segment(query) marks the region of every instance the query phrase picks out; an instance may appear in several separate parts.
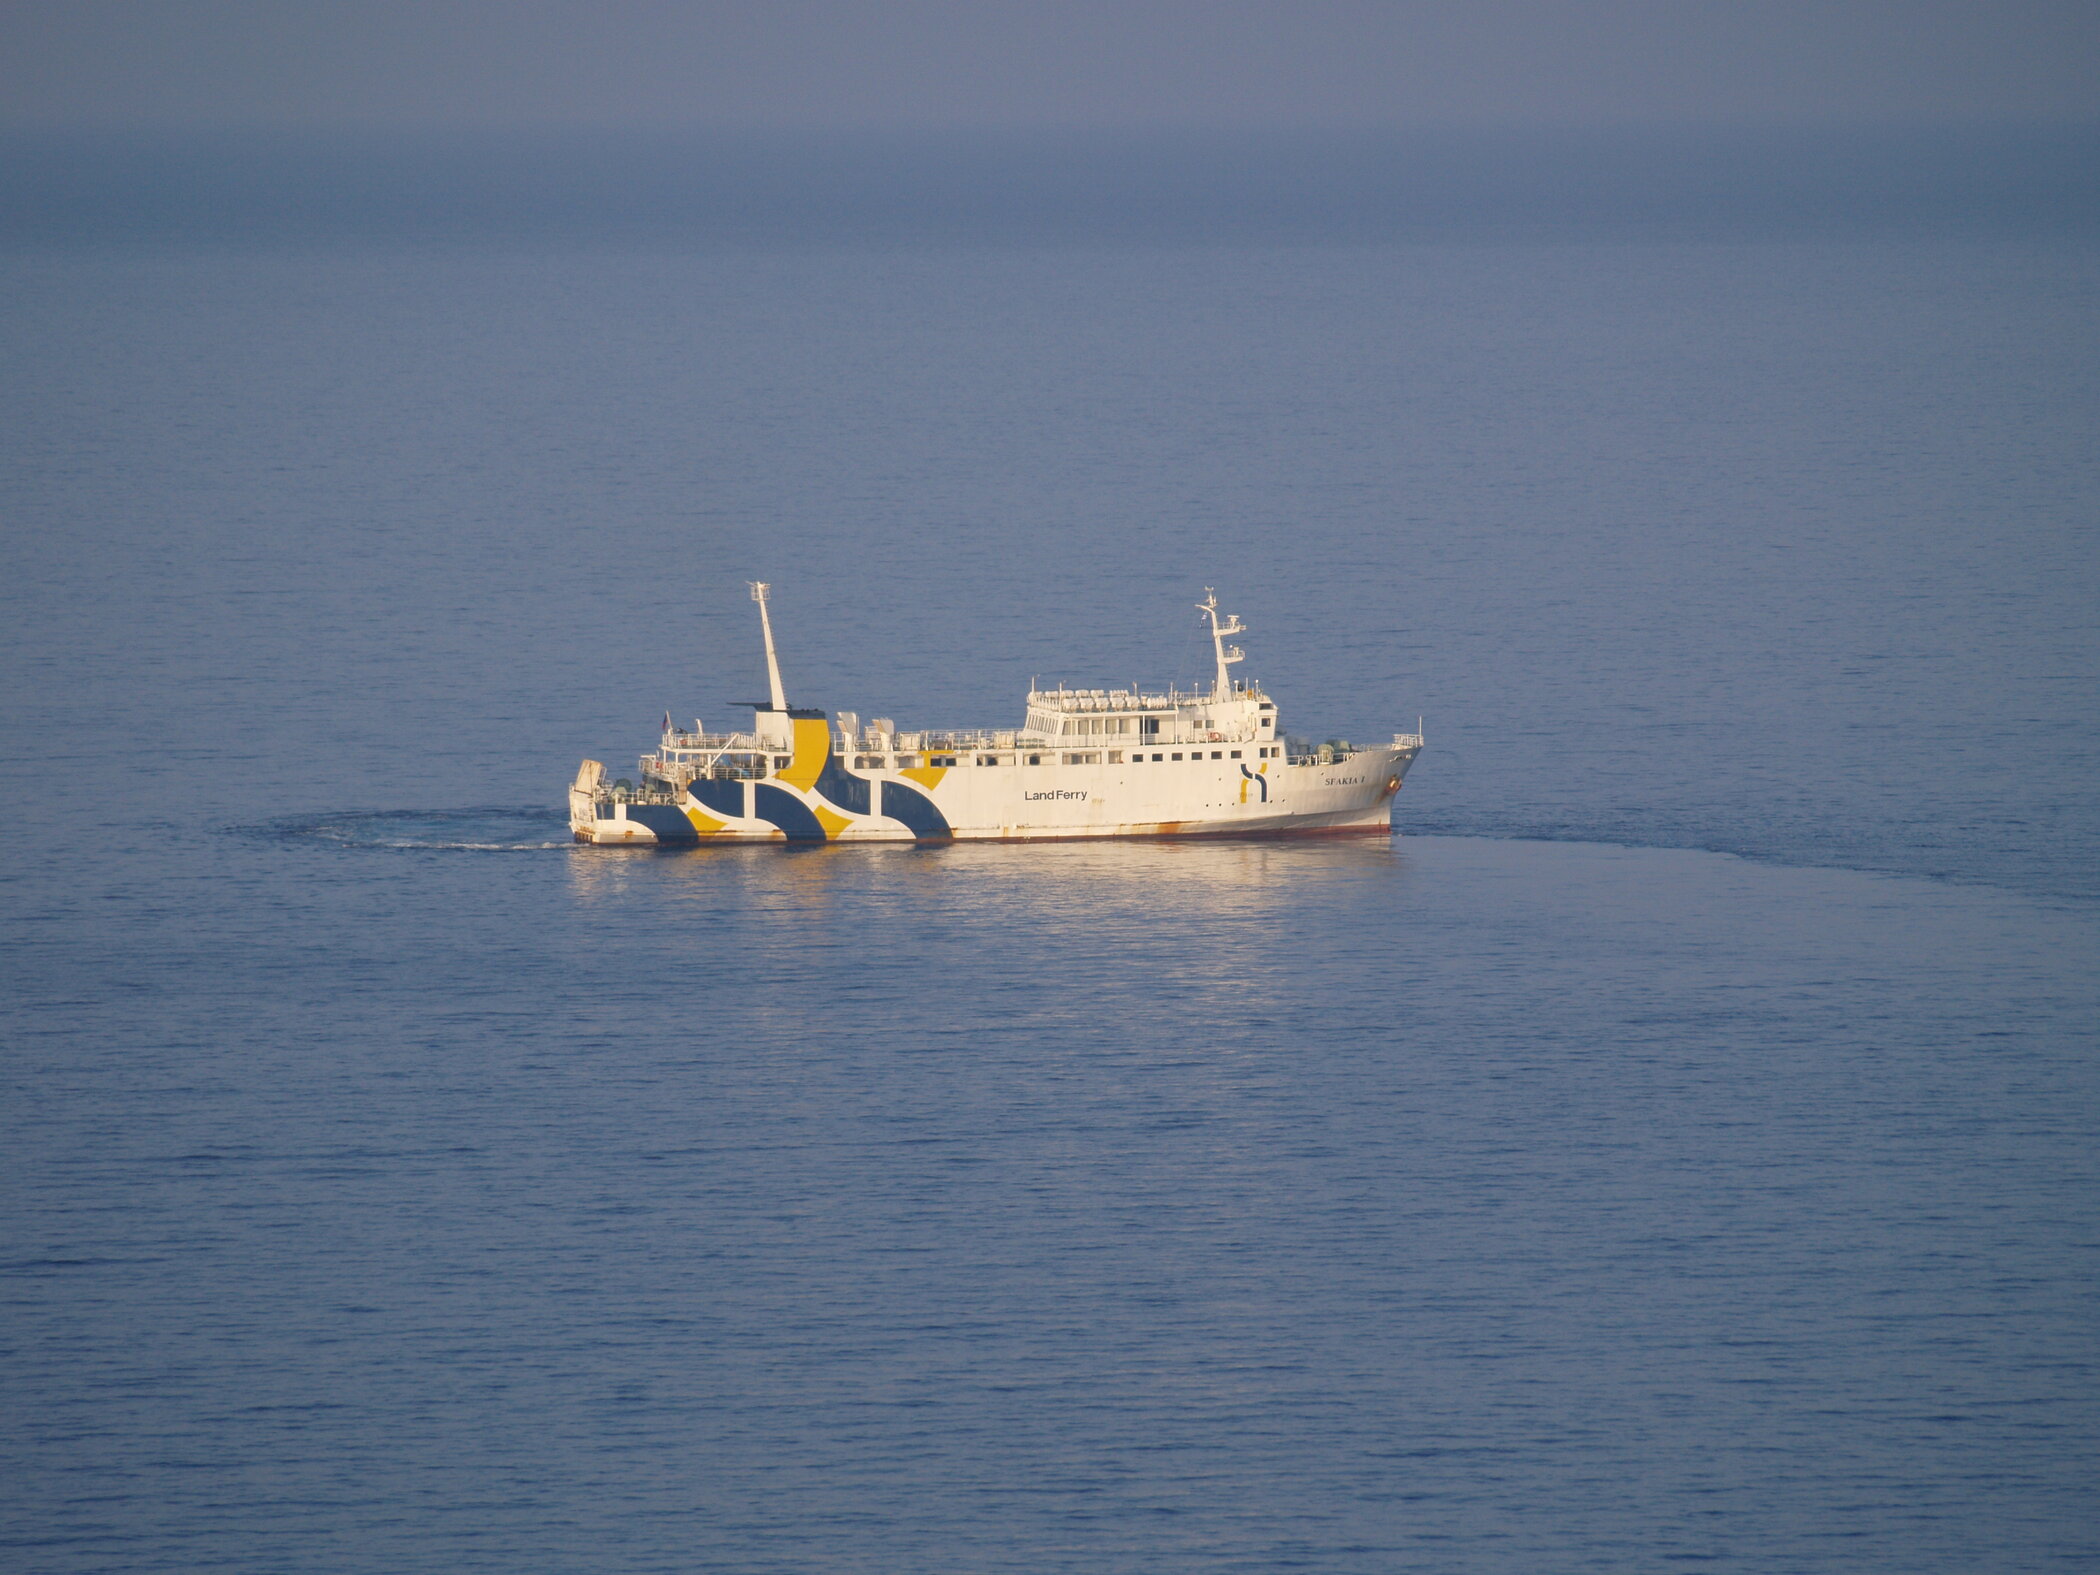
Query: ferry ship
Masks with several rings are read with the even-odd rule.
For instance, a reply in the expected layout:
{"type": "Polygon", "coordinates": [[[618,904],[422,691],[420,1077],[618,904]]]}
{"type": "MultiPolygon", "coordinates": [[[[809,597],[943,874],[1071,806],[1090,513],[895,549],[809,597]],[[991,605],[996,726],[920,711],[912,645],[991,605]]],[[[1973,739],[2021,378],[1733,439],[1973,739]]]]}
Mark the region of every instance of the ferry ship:
{"type": "Polygon", "coordinates": [[[899,730],[893,720],[791,706],[786,699],[769,615],[769,586],[756,582],[750,589],[759,611],[770,691],[748,730],[718,733],[675,727],[667,713],[657,749],[639,758],[637,777],[608,780],[603,763],[584,760],[568,795],[572,829],[578,843],[625,845],[1247,836],[1388,832],[1393,798],[1424,742],[1419,729],[1368,748],[1333,739],[1316,747],[1285,735],[1276,705],[1259,684],[1231,676],[1245,653],[1227,640],[1246,631],[1236,617],[1220,614],[1214,591],[1201,603],[1215,657],[1215,680],[1207,690],[1032,688],[1021,727],[966,730],[899,730]]]}

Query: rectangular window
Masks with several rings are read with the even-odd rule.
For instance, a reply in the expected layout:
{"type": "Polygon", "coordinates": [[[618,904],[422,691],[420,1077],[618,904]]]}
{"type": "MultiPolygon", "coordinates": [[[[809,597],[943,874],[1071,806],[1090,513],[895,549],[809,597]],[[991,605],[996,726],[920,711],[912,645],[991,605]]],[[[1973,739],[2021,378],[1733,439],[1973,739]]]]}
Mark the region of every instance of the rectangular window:
{"type": "Polygon", "coordinates": [[[1218,760],[1223,758],[1221,751],[1210,751],[1210,758],[1214,760],[1218,760]]]}
{"type": "Polygon", "coordinates": [[[1182,760],[1183,756],[1180,752],[1174,752],[1171,756],[1172,761],[1178,761],[1182,760]]]}
{"type": "Polygon", "coordinates": [[[1091,752],[1083,753],[1068,753],[1064,758],[1065,763],[1069,765],[1084,765],[1099,764],[1099,753],[1091,752]]]}
{"type": "Polygon", "coordinates": [[[791,763],[791,757],[787,756],[778,756],[774,758],[774,766],[776,770],[784,770],[788,768],[791,763]]]}
{"type": "Polygon", "coordinates": [[[1119,764],[1123,763],[1123,752],[1119,750],[1113,750],[1108,752],[1108,764],[1119,764]]]}
{"type": "Polygon", "coordinates": [[[1242,752],[1238,750],[1230,751],[1230,758],[1237,760],[1242,758],[1242,752]]]}
{"type": "Polygon", "coordinates": [[[1032,765],[1041,765],[1041,758],[1040,754],[1029,754],[1027,757],[1027,764],[1032,765]]]}
{"type": "Polygon", "coordinates": [[[1161,761],[1162,757],[1158,752],[1151,755],[1151,760],[1156,763],[1161,761]]]}

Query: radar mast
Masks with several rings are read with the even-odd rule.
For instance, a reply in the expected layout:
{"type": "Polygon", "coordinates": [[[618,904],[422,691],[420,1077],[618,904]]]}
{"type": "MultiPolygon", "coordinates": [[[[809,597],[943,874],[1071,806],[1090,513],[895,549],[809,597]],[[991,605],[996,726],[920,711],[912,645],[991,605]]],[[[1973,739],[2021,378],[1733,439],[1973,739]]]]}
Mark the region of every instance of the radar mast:
{"type": "Polygon", "coordinates": [[[1239,646],[1228,646],[1225,642],[1226,637],[1247,632],[1236,615],[1226,615],[1221,621],[1215,590],[1207,587],[1205,601],[1197,604],[1198,610],[1208,617],[1213,638],[1216,666],[1216,674],[1212,698],[1216,702],[1230,698],[1232,689],[1228,667],[1245,659],[1245,652],[1239,646]]]}

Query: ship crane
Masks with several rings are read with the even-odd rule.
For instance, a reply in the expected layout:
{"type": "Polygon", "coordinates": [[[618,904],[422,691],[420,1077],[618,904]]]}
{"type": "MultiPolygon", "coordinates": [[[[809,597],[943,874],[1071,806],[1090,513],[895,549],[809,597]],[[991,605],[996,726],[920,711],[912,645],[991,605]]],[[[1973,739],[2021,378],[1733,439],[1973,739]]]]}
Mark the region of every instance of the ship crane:
{"type": "Polygon", "coordinates": [[[768,608],[770,585],[765,582],[750,582],[749,588],[752,600],[758,605],[760,611],[772,710],[784,712],[788,709],[778,662],[768,608]]]}
{"type": "Polygon", "coordinates": [[[760,611],[769,689],[769,707],[755,708],[754,729],[766,748],[785,749],[792,747],[791,713],[785,696],[769,614],[769,584],[765,582],[749,582],[750,595],[760,611]]]}

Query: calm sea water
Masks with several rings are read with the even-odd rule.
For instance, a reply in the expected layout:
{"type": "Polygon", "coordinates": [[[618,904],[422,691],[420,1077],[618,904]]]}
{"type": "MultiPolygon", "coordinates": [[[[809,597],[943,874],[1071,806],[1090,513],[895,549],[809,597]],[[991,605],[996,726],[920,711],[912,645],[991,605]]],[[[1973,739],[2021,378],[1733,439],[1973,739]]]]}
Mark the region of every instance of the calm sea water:
{"type": "Polygon", "coordinates": [[[5,1163],[0,1547],[23,1570],[1017,1571],[2066,1570],[2093,1568],[2100,859],[2093,608],[2100,599],[2100,247],[1977,237],[1692,243],[720,248],[25,248],[0,259],[5,1163]],[[761,679],[744,579],[771,579],[791,698],[927,727],[1015,718],[1028,680],[1193,679],[1204,657],[1189,604],[1215,584],[1294,733],[1367,738],[1427,719],[1393,842],[638,853],[568,846],[559,799],[580,755],[625,761],[669,710],[719,724],[761,679]]]}

